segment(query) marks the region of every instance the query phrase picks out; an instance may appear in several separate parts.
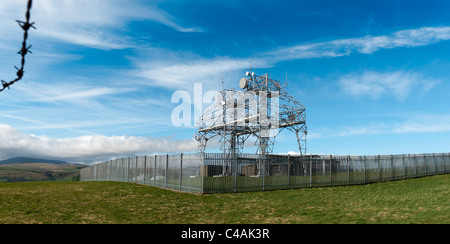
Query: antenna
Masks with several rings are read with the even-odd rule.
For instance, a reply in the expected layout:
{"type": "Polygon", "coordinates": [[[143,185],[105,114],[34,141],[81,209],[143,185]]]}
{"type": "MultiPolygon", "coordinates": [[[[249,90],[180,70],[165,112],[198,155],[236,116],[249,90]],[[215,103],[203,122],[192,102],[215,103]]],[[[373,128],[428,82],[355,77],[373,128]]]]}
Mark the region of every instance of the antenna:
{"type": "Polygon", "coordinates": [[[286,86],[287,88],[288,80],[288,72],[286,70],[286,86]]]}
{"type": "Polygon", "coordinates": [[[222,85],[222,90],[224,90],[224,83],[223,76],[223,72],[221,73],[222,85]]]}

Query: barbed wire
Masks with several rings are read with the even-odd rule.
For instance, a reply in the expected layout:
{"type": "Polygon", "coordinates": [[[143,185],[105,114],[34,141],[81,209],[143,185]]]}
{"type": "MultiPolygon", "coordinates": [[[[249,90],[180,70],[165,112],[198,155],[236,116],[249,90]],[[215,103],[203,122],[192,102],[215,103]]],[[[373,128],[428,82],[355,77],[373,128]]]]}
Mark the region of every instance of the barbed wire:
{"type": "Polygon", "coordinates": [[[26,15],[26,21],[24,22],[25,21],[16,20],[21,28],[24,30],[24,37],[21,50],[17,53],[22,56],[21,63],[21,67],[19,68],[15,66],[17,73],[16,72],[17,78],[9,82],[2,80],[1,81],[3,87],[1,89],[0,87],[0,92],[4,91],[6,88],[10,89],[10,86],[19,81],[23,78],[24,74],[25,60],[25,56],[29,53],[33,53],[30,51],[31,45],[27,47],[28,32],[30,28],[36,29],[34,26],[34,22],[30,23],[30,14],[32,6],[32,0],[28,0],[27,10],[26,15]]]}

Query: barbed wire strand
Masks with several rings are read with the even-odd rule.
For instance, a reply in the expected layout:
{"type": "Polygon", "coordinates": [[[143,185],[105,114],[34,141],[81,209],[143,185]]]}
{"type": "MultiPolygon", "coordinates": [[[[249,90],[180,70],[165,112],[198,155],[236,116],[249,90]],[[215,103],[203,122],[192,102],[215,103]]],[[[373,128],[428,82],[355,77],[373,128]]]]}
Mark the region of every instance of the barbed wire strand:
{"type": "Polygon", "coordinates": [[[16,20],[21,28],[24,30],[24,37],[21,50],[17,53],[22,56],[21,63],[21,67],[19,68],[15,66],[17,73],[16,72],[17,78],[9,82],[7,82],[3,80],[1,80],[3,88],[0,88],[0,92],[4,91],[6,88],[10,89],[10,86],[19,81],[23,78],[24,74],[25,60],[25,56],[29,53],[33,53],[30,51],[31,45],[27,47],[28,32],[30,28],[36,29],[34,26],[34,22],[30,23],[30,14],[32,6],[32,0],[28,0],[27,10],[26,15],[26,21],[24,22],[25,21],[16,20]]]}

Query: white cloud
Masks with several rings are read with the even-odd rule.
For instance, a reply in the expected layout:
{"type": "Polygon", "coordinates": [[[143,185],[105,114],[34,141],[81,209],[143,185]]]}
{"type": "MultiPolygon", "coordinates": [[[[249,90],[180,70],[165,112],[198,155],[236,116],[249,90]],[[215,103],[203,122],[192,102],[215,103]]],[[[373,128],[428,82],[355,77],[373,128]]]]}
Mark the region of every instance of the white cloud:
{"type": "Polygon", "coordinates": [[[98,85],[96,86],[90,85],[86,82],[57,83],[55,82],[47,83],[27,82],[15,88],[22,93],[19,99],[31,102],[62,102],[85,103],[89,103],[96,99],[103,97],[111,96],[136,91],[138,88],[121,87],[117,86],[109,87],[98,85]]]}
{"type": "Polygon", "coordinates": [[[302,44],[290,47],[282,48],[278,50],[265,53],[265,56],[272,57],[279,61],[300,59],[319,58],[329,58],[349,55],[355,53],[371,54],[381,49],[391,49],[401,47],[412,47],[423,46],[443,41],[450,40],[450,27],[444,26],[442,27],[424,27],[416,29],[400,30],[389,35],[377,36],[368,36],[357,38],[342,39],[325,42],[306,44],[302,44]]]}
{"type": "MultiPolygon", "coordinates": [[[[382,49],[391,49],[401,47],[414,47],[427,45],[450,39],[450,27],[423,27],[417,29],[401,30],[385,36],[368,36],[357,38],[340,39],[326,42],[302,44],[263,53],[261,56],[252,57],[252,65],[259,68],[270,67],[281,61],[300,59],[321,58],[332,58],[358,53],[370,54],[382,49]]],[[[215,79],[225,72],[234,72],[242,69],[246,69],[249,65],[249,60],[241,58],[228,58],[218,57],[210,59],[204,58],[191,58],[190,56],[182,58],[171,50],[164,55],[154,56],[150,59],[144,57],[134,60],[136,68],[133,72],[136,76],[146,79],[149,85],[168,88],[178,88],[187,84],[215,79]]],[[[383,74],[368,72],[359,77],[346,77],[347,81],[341,82],[347,92],[354,95],[369,95],[375,98],[387,92],[403,98],[410,94],[412,88],[419,83],[425,90],[433,88],[438,81],[420,82],[422,75],[412,72],[401,71],[383,74]]]]}
{"type": "Polygon", "coordinates": [[[163,111],[168,111],[174,107],[170,102],[170,95],[165,96],[145,93],[142,87],[119,83],[113,81],[103,80],[106,84],[102,85],[82,78],[71,77],[64,82],[59,82],[59,78],[41,83],[29,81],[24,83],[7,93],[2,95],[6,97],[1,103],[3,110],[0,114],[3,124],[11,124],[22,130],[26,130],[57,132],[56,136],[66,136],[67,131],[75,135],[98,134],[114,134],[121,133],[125,130],[129,133],[133,134],[141,128],[140,133],[158,132],[171,129],[170,115],[165,115],[163,111]]]}
{"type": "MultiPolygon", "coordinates": [[[[56,39],[61,41],[105,50],[126,48],[134,46],[133,42],[120,32],[126,31],[126,24],[132,21],[139,21],[146,20],[156,22],[178,31],[183,32],[198,32],[203,30],[201,28],[193,27],[185,27],[179,24],[176,18],[148,1],[108,0],[41,0],[33,2],[33,8],[31,12],[31,20],[37,23],[38,30],[33,32],[33,36],[38,36],[46,38],[56,39]]],[[[26,8],[26,1],[2,1],[0,8],[0,14],[3,19],[10,19],[10,21],[3,21],[0,35],[16,39],[22,37],[17,23],[13,20],[23,18],[26,8]]]]}
{"type": "Polygon", "coordinates": [[[392,129],[392,133],[400,134],[409,133],[427,133],[446,132],[450,131],[450,115],[422,115],[422,116],[400,123],[396,124],[392,129]]]}
{"type": "Polygon", "coordinates": [[[339,137],[345,137],[365,135],[395,134],[433,133],[437,133],[450,132],[450,115],[420,115],[403,121],[387,123],[381,122],[373,122],[366,125],[354,126],[353,127],[347,126],[339,128],[320,128],[308,134],[308,139],[317,139],[339,137]]]}
{"type": "MultiPolygon", "coordinates": [[[[217,57],[213,59],[200,58],[198,59],[193,59],[189,61],[185,60],[176,60],[167,62],[167,60],[161,62],[153,60],[135,60],[137,68],[132,74],[149,81],[147,85],[167,88],[172,89],[186,89],[193,86],[194,83],[213,83],[219,81],[222,73],[228,81],[232,76],[243,76],[235,72],[249,67],[249,60],[246,59],[217,57]]],[[[252,60],[252,64],[259,67],[269,66],[261,60],[252,60]]]]}
{"type": "Polygon", "coordinates": [[[342,77],[338,82],[338,84],[344,92],[350,95],[358,97],[363,96],[368,96],[375,99],[387,94],[392,95],[401,100],[407,98],[413,91],[418,90],[426,92],[436,86],[441,81],[427,78],[418,73],[409,71],[401,71],[381,73],[369,71],[367,71],[361,74],[352,74],[342,77]]]}
{"type": "Polygon", "coordinates": [[[197,151],[197,143],[193,140],[174,140],[170,138],[137,137],[129,136],[112,136],[110,137],[98,135],[92,135],[73,138],[51,138],[44,136],[40,136],[23,133],[8,125],[0,124],[0,158],[6,159],[6,158],[22,156],[37,157],[63,159],[72,162],[76,162],[91,163],[97,161],[108,160],[113,157],[117,157],[129,155],[160,153],[193,152],[197,151]]]}
{"type": "Polygon", "coordinates": [[[346,126],[339,128],[334,129],[328,128],[319,128],[315,131],[308,132],[308,139],[319,139],[326,138],[341,137],[345,137],[363,135],[370,135],[383,133],[388,132],[389,134],[389,128],[385,124],[381,123],[373,123],[368,125],[351,127],[350,126],[346,126]]]}
{"type": "MultiPolygon", "coordinates": [[[[156,8],[145,8],[143,12],[142,13],[141,18],[143,18],[149,20],[154,21],[172,28],[180,32],[202,32],[203,30],[202,28],[196,27],[184,27],[177,23],[178,22],[174,17],[170,15],[166,12],[156,8]]],[[[134,11],[132,14],[136,14],[134,11]]]]}

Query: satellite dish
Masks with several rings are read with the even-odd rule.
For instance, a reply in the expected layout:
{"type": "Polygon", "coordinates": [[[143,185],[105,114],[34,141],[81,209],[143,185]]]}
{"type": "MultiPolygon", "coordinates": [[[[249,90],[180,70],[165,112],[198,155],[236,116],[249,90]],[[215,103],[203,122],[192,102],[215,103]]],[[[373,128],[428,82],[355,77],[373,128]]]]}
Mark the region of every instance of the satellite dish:
{"type": "Polygon", "coordinates": [[[244,89],[248,88],[248,84],[249,82],[246,78],[242,78],[239,83],[239,85],[241,89],[244,89]]]}

